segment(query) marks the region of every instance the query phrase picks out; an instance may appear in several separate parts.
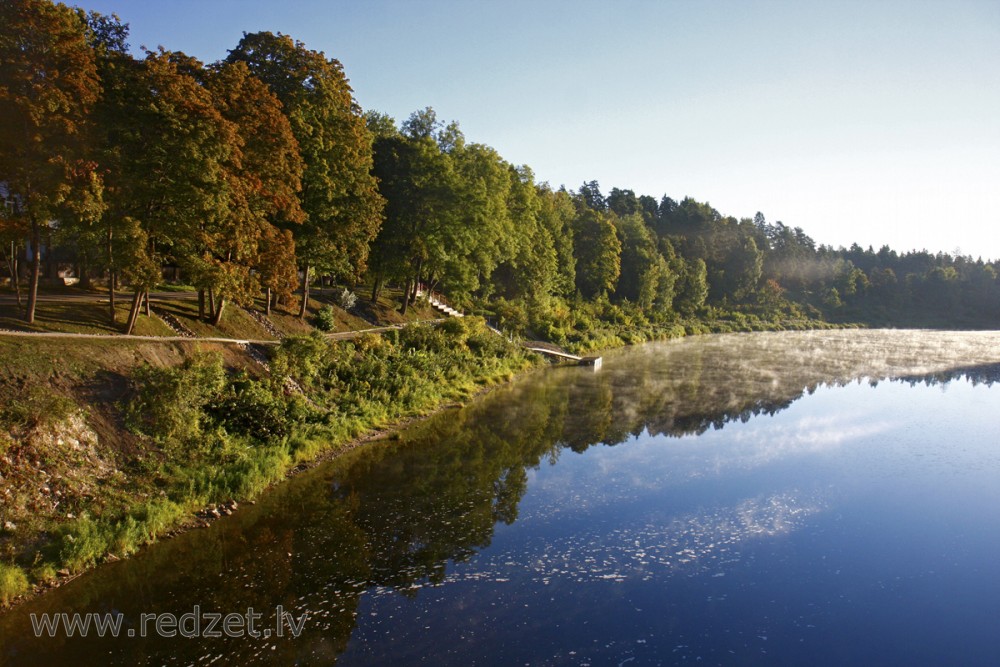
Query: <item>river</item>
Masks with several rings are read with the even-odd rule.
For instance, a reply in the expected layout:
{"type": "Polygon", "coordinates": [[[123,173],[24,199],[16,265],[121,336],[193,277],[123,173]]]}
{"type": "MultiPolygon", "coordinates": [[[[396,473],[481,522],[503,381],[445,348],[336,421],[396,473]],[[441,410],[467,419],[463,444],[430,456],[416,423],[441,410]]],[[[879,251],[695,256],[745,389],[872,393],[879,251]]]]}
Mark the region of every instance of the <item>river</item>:
{"type": "Polygon", "coordinates": [[[12,665],[258,664],[429,665],[918,664],[994,665],[1000,652],[1000,425],[1000,334],[979,332],[834,331],[706,336],[634,347],[606,354],[601,371],[572,366],[547,369],[300,474],[229,517],[159,543],[126,561],[109,564],[0,616],[0,663],[12,665]],[[71,620],[74,613],[93,624],[84,638],[39,623],[71,620]],[[119,623],[97,637],[95,619],[119,623]]]}

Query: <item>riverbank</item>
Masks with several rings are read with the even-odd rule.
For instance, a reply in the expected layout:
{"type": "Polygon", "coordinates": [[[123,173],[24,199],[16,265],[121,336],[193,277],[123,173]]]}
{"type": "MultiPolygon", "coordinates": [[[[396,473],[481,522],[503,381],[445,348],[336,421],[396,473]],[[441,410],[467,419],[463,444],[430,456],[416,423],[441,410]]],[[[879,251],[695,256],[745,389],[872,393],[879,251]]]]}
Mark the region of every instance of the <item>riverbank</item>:
{"type": "Polygon", "coordinates": [[[387,435],[411,421],[460,402],[545,362],[487,330],[479,318],[464,318],[436,326],[416,325],[381,336],[365,335],[353,341],[331,341],[318,335],[287,339],[263,365],[245,350],[205,342],[75,341],[0,340],[0,398],[7,407],[0,424],[0,483],[4,497],[0,527],[0,599],[5,605],[60,584],[102,562],[120,559],[165,535],[204,525],[215,513],[224,514],[294,472],[343,451],[387,435]]]}

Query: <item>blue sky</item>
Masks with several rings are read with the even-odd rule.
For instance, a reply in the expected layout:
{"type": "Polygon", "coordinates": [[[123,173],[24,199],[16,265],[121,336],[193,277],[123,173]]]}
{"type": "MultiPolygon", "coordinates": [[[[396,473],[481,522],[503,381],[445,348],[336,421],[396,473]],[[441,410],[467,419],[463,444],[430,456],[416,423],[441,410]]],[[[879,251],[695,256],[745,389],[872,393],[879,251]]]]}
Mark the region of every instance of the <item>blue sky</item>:
{"type": "Polygon", "coordinates": [[[1000,1],[715,1],[379,0],[196,1],[80,0],[79,7],[117,14],[131,25],[131,44],[181,50],[210,62],[224,57],[246,31],[281,31],[342,62],[362,108],[380,110],[402,121],[413,110],[432,105],[442,119],[459,121],[468,139],[492,145],[510,162],[532,166],[538,180],[575,189],[584,181],[598,180],[606,194],[614,185],[644,194],[706,200],[723,213],[744,218],[761,210],[769,220],[801,227],[820,243],[955,252],[1000,259],[1000,1]]]}

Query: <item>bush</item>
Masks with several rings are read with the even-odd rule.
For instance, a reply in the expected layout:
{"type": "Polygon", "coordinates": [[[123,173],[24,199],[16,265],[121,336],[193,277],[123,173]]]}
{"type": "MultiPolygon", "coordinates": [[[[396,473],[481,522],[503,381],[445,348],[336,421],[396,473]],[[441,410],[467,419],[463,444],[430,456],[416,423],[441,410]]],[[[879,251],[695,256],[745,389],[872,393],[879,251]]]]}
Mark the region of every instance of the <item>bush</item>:
{"type": "Polygon", "coordinates": [[[528,313],[524,306],[520,303],[500,298],[493,304],[493,309],[496,314],[498,328],[504,331],[509,331],[519,335],[524,333],[529,323],[529,318],[528,313]]]}
{"type": "Polygon", "coordinates": [[[262,440],[284,437],[291,429],[292,425],[283,396],[274,392],[266,383],[249,378],[245,376],[228,384],[222,395],[209,406],[208,410],[228,432],[246,436],[254,436],[262,440]]]}
{"type": "Polygon", "coordinates": [[[337,304],[346,311],[352,310],[355,306],[357,302],[357,296],[345,287],[336,297],[337,304]]]}
{"type": "Polygon", "coordinates": [[[402,348],[408,350],[418,350],[434,352],[439,352],[449,349],[451,345],[445,332],[438,328],[425,325],[410,324],[399,330],[399,343],[402,348]]]}
{"type": "Polygon", "coordinates": [[[126,409],[127,423],[133,430],[164,441],[188,442],[201,435],[204,419],[204,407],[224,389],[226,379],[221,356],[216,353],[199,353],[185,361],[182,365],[172,368],[161,368],[148,366],[138,369],[135,376],[134,397],[126,409]]]}
{"type": "Polygon", "coordinates": [[[0,605],[5,605],[10,601],[28,591],[28,580],[24,571],[19,566],[0,563],[0,605]]]}
{"type": "Polygon", "coordinates": [[[314,315],[314,325],[322,331],[327,332],[333,331],[336,327],[336,320],[333,308],[329,305],[325,305],[314,315]]]}
{"type": "Polygon", "coordinates": [[[314,383],[333,348],[331,342],[318,333],[314,332],[308,336],[292,336],[284,339],[272,358],[272,378],[279,383],[283,383],[286,377],[292,377],[305,386],[310,386],[314,383]]]}

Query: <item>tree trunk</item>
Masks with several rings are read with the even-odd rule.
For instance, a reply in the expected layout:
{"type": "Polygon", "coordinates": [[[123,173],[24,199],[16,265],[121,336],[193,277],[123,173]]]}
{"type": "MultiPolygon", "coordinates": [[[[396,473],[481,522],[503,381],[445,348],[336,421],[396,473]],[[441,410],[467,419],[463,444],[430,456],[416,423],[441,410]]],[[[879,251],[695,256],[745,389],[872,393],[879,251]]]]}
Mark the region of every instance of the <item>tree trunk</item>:
{"type": "Polygon", "coordinates": [[[134,293],[130,310],[129,316],[126,323],[125,331],[125,335],[131,335],[133,332],[135,324],[137,320],[140,309],[141,299],[143,292],[142,288],[136,286],[134,293]]]}
{"type": "Polygon", "coordinates": [[[25,320],[29,323],[33,323],[35,319],[35,313],[37,301],[37,296],[40,273],[41,256],[40,251],[40,226],[33,218],[31,221],[31,265],[29,281],[27,309],[25,315],[25,320]]]}
{"type": "Polygon", "coordinates": [[[212,315],[214,320],[214,314],[216,310],[216,305],[215,301],[214,288],[210,287],[208,289],[208,312],[212,315]]]}
{"type": "Polygon", "coordinates": [[[23,306],[20,289],[19,276],[19,270],[18,261],[16,253],[15,242],[11,240],[10,253],[8,260],[8,266],[11,276],[12,285],[15,291],[18,311],[22,310],[23,306]]]}
{"type": "Polygon", "coordinates": [[[212,323],[213,326],[217,327],[220,325],[223,313],[224,308],[226,303],[225,298],[220,296],[218,300],[218,307],[213,316],[212,323]]]}
{"type": "Polygon", "coordinates": [[[309,295],[309,277],[310,267],[307,263],[304,268],[304,272],[302,290],[302,302],[300,306],[299,318],[304,319],[306,313],[309,295]]]}
{"type": "Polygon", "coordinates": [[[402,315],[406,315],[409,303],[409,296],[411,289],[411,280],[407,279],[405,286],[402,303],[402,306],[400,311],[402,315]]]}
{"type": "Polygon", "coordinates": [[[412,294],[410,298],[412,304],[416,305],[417,295],[419,290],[422,271],[423,260],[419,260],[417,264],[415,274],[413,279],[412,294]]]}
{"type": "Polygon", "coordinates": [[[381,283],[382,281],[380,276],[377,276],[373,282],[372,294],[370,300],[373,305],[377,303],[378,297],[381,290],[381,283]]]}
{"type": "Polygon", "coordinates": [[[272,291],[270,287],[266,287],[265,310],[265,316],[270,317],[271,313],[272,291]]]}
{"type": "Polygon", "coordinates": [[[113,231],[110,227],[107,234],[106,253],[106,258],[108,269],[109,309],[110,319],[112,326],[116,324],[116,310],[114,290],[115,288],[115,273],[113,257],[113,231]]]}
{"type": "Polygon", "coordinates": [[[79,279],[79,286],[83,289],[89,289],[91,286],[90,273],[88,264],[86,260],[80,260],[76,266],[75,269],[79,279]]]}
{"type": "Polygon", "coordinates": [[[144,298],[145,314],[147,317],[151,317],[151,311],[149,295],[149,290],[147,289],[144,293],[144,298]]]}
{"type": "Polygon", "coordinates": [[[115,292],[116,272],[112,269],[109,273],[108,285],[109,295],[109,314],[112,325],[116,323],[117,319],[116,310],[116,296],[115,292]]]}
{"type": "Polygon", "coordinates": [[[205,291],[203,288],[198,290],[199,319],[205,319],[205,291]]]}

